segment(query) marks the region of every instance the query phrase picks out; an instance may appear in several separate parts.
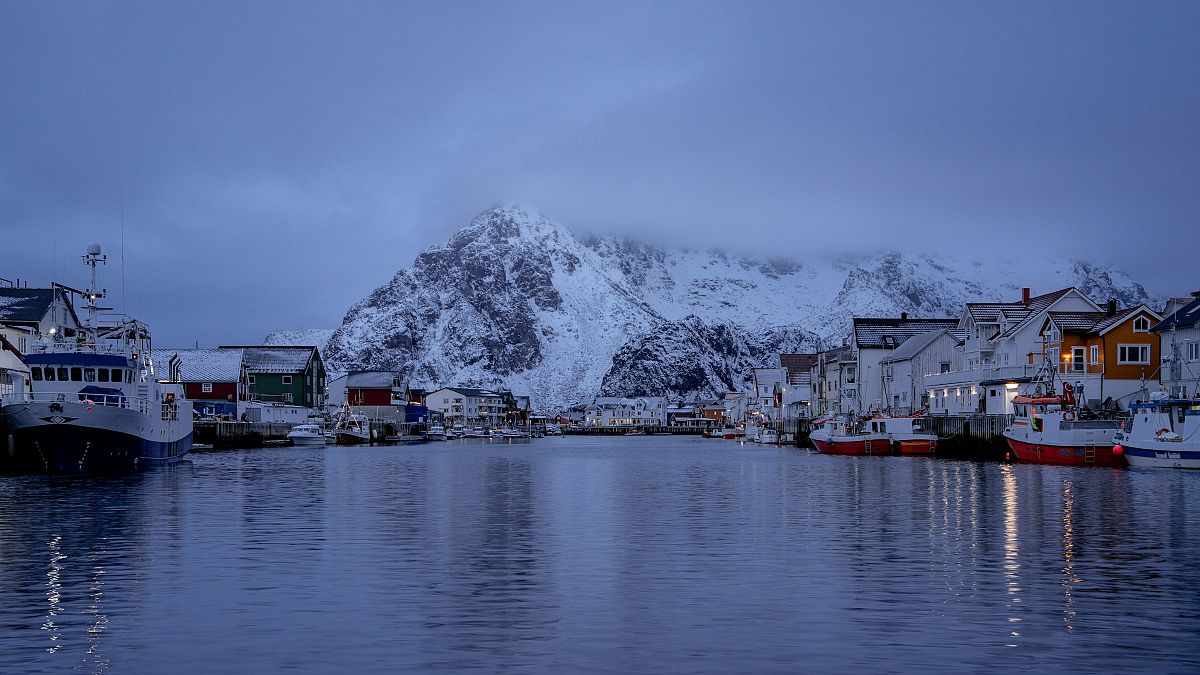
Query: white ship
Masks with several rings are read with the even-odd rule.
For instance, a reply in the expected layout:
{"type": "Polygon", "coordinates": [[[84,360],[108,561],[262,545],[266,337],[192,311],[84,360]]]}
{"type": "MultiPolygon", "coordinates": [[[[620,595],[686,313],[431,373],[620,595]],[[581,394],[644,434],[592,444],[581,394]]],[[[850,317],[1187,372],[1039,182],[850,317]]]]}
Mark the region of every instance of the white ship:
{"type": "Polygon", "coordinates": [[[96,267],[107,262],[98,244],[91,244],[83,258],[91,270],[91,287],[82,294],[87,303],[88,321],[75,335],[65,335],[63,330],[51,330],[47,339],[34,345],[25,359],[30,371],[30,390],[4,396],[0,411],[7,419],[12,439],[10,458],[17,469],[62,473],[128,471],[175,461],[186,455],[192,444],[192,410],[178,381],[178,364],[168,364],[166,377],[160,380],[152,358],[150,333],[146,325],[125,315],[101,314],[97,301],[106,295],[96,284],[96,267]]]}

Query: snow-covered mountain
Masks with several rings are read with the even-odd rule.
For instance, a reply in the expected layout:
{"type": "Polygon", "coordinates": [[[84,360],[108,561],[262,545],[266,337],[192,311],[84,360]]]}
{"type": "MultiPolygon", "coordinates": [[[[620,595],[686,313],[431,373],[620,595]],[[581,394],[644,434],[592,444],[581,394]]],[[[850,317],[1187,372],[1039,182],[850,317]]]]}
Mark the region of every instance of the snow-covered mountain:
{"type": "Polygon", "coordinates": [[[316,346],[323,355],[336,329],[301,329],[274,332],[267,335],[263,341],[263,345],[316,346]]]}
{"type": "Polygon", "coordinates": [[[602,388],[610,394],[672,393],[686,396],[713,393],[739,385],[747,367],[767,364],[776,352],[815,348],[817,338],[840,342],[854,316],[959,316],[964,302],[1017,300],[1024,285],[1039,293],[1076,284],[1099,302],[1115,296],[1123,305],[1149,301],[1146,290],[1118,269],[1060,258],[1024,259],[1019,263],[885,253],[853,259],[763,259],[711,251],[674,250],[608,237],[577,238],[571,231],[523,208],[511,207],[485,211],[443,245],[429,247],[387,283],[351,307],[325,349],[330,369],[398,369],[416,385],[471,384],[501,385],[532,396],[545,411],[588,401],[602,388]]]}

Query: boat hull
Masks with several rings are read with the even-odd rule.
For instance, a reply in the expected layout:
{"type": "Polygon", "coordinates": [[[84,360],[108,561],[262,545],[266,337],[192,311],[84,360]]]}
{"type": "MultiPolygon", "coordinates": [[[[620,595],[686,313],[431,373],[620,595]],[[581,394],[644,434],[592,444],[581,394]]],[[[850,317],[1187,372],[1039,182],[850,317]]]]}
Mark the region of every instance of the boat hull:
{"type": "Polygon", "coordinates": [[[352,445],[365,444],[369,442],[369,437],[364,434],[360,434],[343,431],[338,431],[336,435],[336,442],[340,445],[352,445]]]}
{"type": "Polygon", "coordinates": [[[164,422],[130,409],[64,402],[56,404],[26,403],[5,406],[2,411],[8,421],[13,443],[6,462],[11,470],[44,473],[123,473],[178,461],[190,450],[192,443],[190,423],[164,422]]]}
{"type": "Polygon", "coordinates": [[[848,437],[844,439],[811,439],[817,450],[823,454],[867,456],[885,456],[891,454],[891,445],[890,440],[886,439],[863,437],[848,437]]]}
{"type": "Polygon", "coordinates": [[[289,438],[292,444],[296,446],[322,446],[326,444],[326,438],[323,436],[290,436],[289,438]]]}
{"type": "Polygon", "coordinates": [[[1129,466],[1140,468],[1161,468],[1200,469],[1200,449],[1179,449],[1160,446],[1169,446],[1169,443],[1159,443],[1154,447],[1143,447],[1136,445],[1131,445],[1126,442],[1123,446],[1123,455],[1126,459],[1129,466]]]}
{"type": "Polygon", "coordinates": [[[916,456],[925,455],[933,455],[936,450],[936,440],[920,439],[902,439],[893,441],[894,451],[900,455],[912,455],[916,456]]]}
{"type": "Polygon", "coordinates": [[[1068,446],[1025,442],[1006,436],[1009,447],[1019,461],[1042,464],[1069,466],[1125,467],[1127,463],[1124,455],[1114,453],[1112,444],[1102,445],[1078,445],[1068,446]]]}

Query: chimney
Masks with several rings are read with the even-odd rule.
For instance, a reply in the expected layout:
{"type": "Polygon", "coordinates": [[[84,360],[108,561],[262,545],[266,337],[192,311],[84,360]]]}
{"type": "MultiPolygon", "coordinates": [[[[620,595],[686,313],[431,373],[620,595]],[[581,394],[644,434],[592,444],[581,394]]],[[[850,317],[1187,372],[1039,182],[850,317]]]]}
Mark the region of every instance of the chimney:
{"type": "Polygon", "coordinates": [[[901,312],[901,316],[900,317],[901,321],[905,321],[909,318],[907,312],[901,312]]]}
{"type": "Polygon", "coordinates": [[[1107,316],[1112,316],[1116,314],[1117,308],[1117,302],[1115,298],[1110,298],[1107,305],[1107,316]]]}
{"type": "Polygon", "coordinates": [[[1028,305],[1030,303],[1031,291],[1030,287],[1023,287],[1022,290],[1022,304],[1028,305]]]}

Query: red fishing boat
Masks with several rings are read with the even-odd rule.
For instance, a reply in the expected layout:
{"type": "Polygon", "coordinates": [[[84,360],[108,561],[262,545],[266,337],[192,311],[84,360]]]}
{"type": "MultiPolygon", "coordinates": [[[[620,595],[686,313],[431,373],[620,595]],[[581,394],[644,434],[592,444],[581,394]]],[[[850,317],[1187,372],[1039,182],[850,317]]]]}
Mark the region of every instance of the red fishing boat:
{"type": "Polygon", "coordinates": [[[856,420],[851,417],[840,417],[814,420],[811,426],[810,439],[818,451],[824,454],[855,455],[891,455],[891,440],[887,433],[878,430],[878,423],[873,431],[868,425],[869,420],[864,418],[856,420]]]}
{"type": "Polygon", "coordinates": [[[1045,464],[1118,467],[1127,465],[1124,456],[1113,452],[1113,439],[1119,428],[1120,422],[1114,419],[1080,419],[1087,413],[1077,405],[1070,383],[1064,383],[1063,393],[1059,395],[1018,396],[1013,399],[1014,419],[1003,433],[1010,449],[1009,459],[1045,464]]]}

